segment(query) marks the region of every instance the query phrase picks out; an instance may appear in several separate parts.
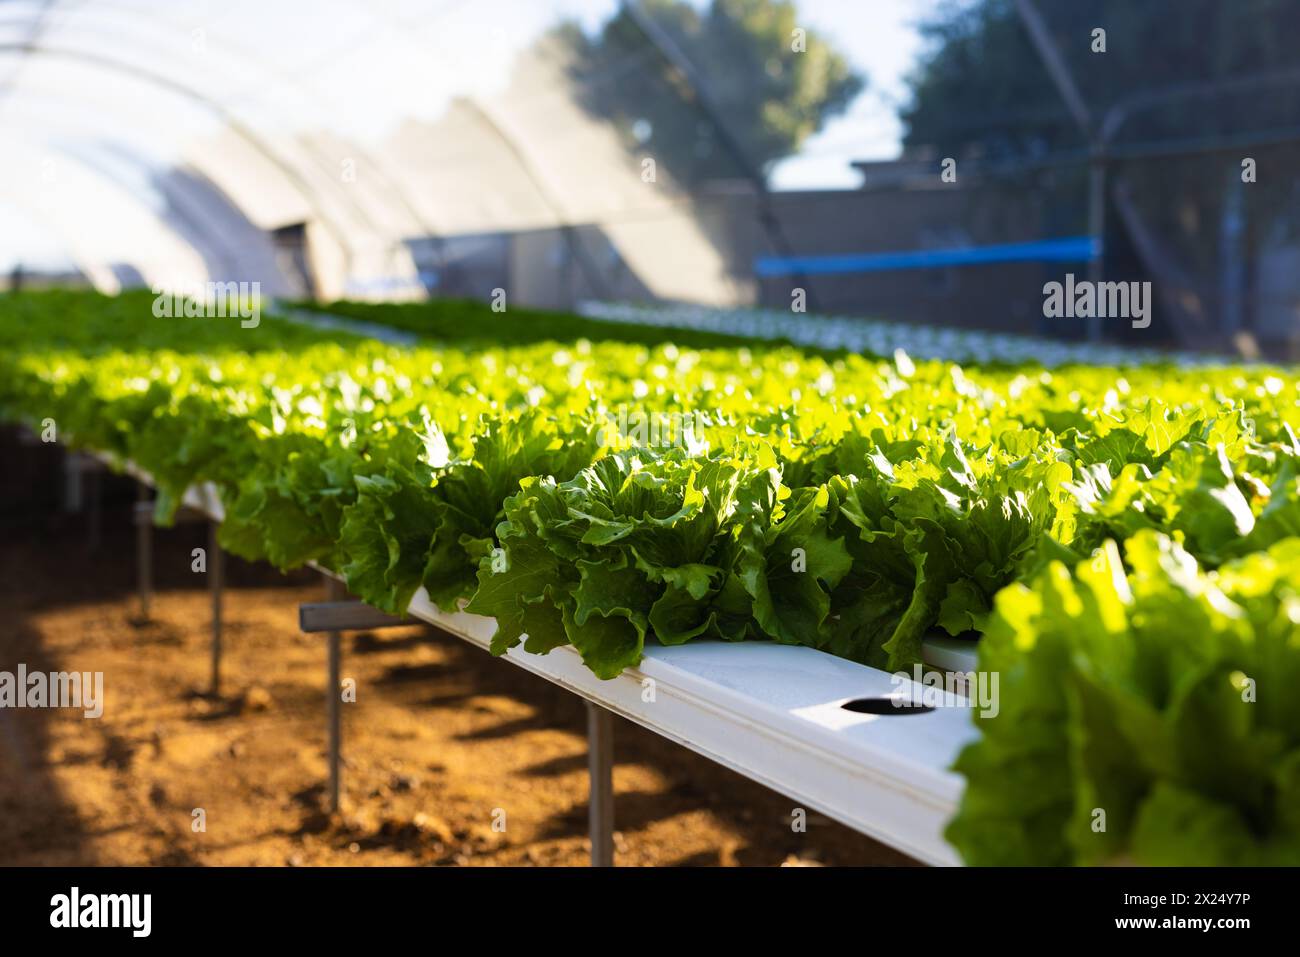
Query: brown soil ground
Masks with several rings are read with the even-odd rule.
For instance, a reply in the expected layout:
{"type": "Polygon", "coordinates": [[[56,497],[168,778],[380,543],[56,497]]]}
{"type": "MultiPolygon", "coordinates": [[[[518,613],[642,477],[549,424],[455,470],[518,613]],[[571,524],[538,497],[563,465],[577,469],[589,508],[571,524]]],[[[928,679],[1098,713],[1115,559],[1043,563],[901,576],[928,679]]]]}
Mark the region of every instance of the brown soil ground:
{"type": "MultiPolygon", "coordinates": [[[[105,483],[102,544],[88,548],[85,517],[49,510],[55,475],[45,467],[27,469],[29,507],[11,497],[0,519],[0,669],[103,671],[107,707],[98,721],[68,710],[0,710],[0,865],[528,865],[580,865],[587,862],[584,706],[570,694],[453,638],[419,627],[344,636],[343,676],[356,679],[358,701],[344,706],[345,800],[338,816],[323,812],[325,641],[297,630],[296,604],[322,597],[320,578],[305,572],[284,578],[269,568],[229,561],[222,698],[212,701],[200,693],[207,686],[209,605],[204,576],[190,572],[191,549],[207,543],[203,524],[155,531],[155,596],[150,622],[138,621],[129,484],[119,478],[105,483]],[[505,832],[492,829],[494,809],[505,809],[505,832]],[[202,808],[207,830],[194,832],[192,813],[202,808]]],[[[792,802],[626,721],[616,721],[616,860],[619,865],[909,864],[908,858],[812,813],[806,834],[791,831],[792,802]]]]}

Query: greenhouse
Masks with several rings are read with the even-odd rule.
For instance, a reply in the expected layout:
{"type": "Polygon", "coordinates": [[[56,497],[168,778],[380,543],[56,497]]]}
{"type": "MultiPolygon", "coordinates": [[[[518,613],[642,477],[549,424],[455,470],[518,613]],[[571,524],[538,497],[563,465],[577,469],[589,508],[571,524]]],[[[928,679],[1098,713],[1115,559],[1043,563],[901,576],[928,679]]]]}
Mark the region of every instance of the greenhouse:
{"type": "Polygon", "coordinates": [[[1300,24],[1290,0],[953,0],[410,0],[208,4],[205,0],[16,0],[0,5],[0,440],[6,464],[0,528],[0,866],[703,865],[1266,867],[1300,865],[1300,633],[1300,76],[1285,40],[1300,24]]]}

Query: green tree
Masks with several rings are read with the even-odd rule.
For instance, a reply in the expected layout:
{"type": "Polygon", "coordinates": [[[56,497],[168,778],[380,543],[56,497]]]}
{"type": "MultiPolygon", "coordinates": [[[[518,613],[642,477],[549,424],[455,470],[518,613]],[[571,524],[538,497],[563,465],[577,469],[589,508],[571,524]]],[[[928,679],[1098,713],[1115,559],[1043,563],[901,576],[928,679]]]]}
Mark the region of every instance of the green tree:
{"type": "Polygon", "coordinates": [[[742,177],[750,168],[764,173],[771,162],[791,154],[829,118],[844,111],[864,85],[844,59],[826,40],[801,28],[794,3],[783,0],[715,0],[704,10],[684,0],[642,0],[638,7],[689,63],[702,88],[698,90],[624,6],[592,36],[567,23],[558,33],[574,50],[574,75],[587,109],[618,124],[631,143],[655,158],[678,180],[689,186],[711,179],[742,177]]]}
{"type": "MultiPolygon", "coordinates": [[[[1191,137],[1226,136],[1245,131],[1294,126],[1300,111],[1300,81],[1271,86],[1233,85],[1247,76],[1296,70],[1293,38],[1300,32],[1300,4],[1289,0],[1034,0],[1095,121],[1100,123],[1112,108],[1128,103],[1134,108],[1118,128],[1117,143],[1150,143],[1191,137]],[[1093,30],[1106,30],[1106,53],[1093,52],[1093,30]],[[1179,95],[1146,103],[1136,97],[1178,90],[1179,95]]],[[[1084,146],[1086,141],[1066,109],[1024,27],[1013,0],[948,0],[922,28],[930,49],[911,78],[912,104],[900,113],[907,127],[906,146],[942,145],[946,155],[977,154],[992,157],[1024,157],[1084,146]]]]}
{"type": "Polygon", "coordinates": [[[1091,129],[1084,132],[1070,114],[1022,20],[1014,0],[947,0],[921,28],[929,46],[910,79],[911,103],[901,111],[907,148],[940,156],[983,160],[1007,189],[1039,189],[1046,195],[1042,236],[1086,229],[1087,153],[1098,132],[1104,130],[1108,163],[1107,268],[1111,275],[1136,270],[1152,277],[1179,302],[1178,330],[1240,327],[1240,320],[1228,318],[1234,303],[1258,310],[1270,305],[1251,289],[1253,265],[1262,254],[1300,238],[1300,190],[1292,173],[1300,159],[1300,77],[1293,41],[1300,32],[1300,2],[1280,0],[1032,0],[1090,113],[1091,129]],[[1258,161],[1259,178],[1244,183],[1243,159],[1258,161]],[[1064,164],[1031,172],[1039,158],[1065,159],[1064,164]],[[1098,30],[1105,30],[1105,52],[1094,50],[1098,30]]]}

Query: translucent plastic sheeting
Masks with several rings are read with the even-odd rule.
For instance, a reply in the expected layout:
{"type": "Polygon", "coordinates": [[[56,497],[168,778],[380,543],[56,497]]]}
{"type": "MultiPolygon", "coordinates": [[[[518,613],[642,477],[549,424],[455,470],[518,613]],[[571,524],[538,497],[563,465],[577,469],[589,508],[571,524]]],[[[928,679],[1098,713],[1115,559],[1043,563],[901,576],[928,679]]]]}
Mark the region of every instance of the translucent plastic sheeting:
{"type": "Polygon", "coordinates": [[[1042,286],[1065,268],[1156,282],[1156,322],[1135,341],[1215,348],[1253,334],[1261,343],[1300,343],[1300,195],[1289,172],[1300,157],[1300,73],[1287,43],[1300,26],[1295,0],[957,0],[916,0],[916,19],[930,21],[912,103],[903,96],[904,162],[861,163],[867,189],[768,195],[764,183],[774,164],[825,119],[842,114],[859,88],[841,57],[825,52],[877,23],[878,0],[798,0],[793,6],[744,0],[13,0],[0,4],[0,203],[6,207],[0,266],[26,254],[43,261],[57,242],[66,261],[106,289],[126,280],[177,286],[197,278],[259,280],[273,291],[335,297],[491,296],[503,288],[514,303],[569,308],[585,300],[790,308],[797,297],[809,310],[1069,337],[1085,331],[1052,325],[1042,307],[1042,286]],[[1104,252],[1083,262],[764,276],[755,264],[1081,239],[1104,252]],[[938,183],[939,157],[959,159],[959,181],[938,183]],[[803,70],[819,77],[818,93],[784,82],[803,70]],[[1243,160],[1258,164],[1257,179],[1242,180],[1243,160]]]}
{"type": "MultiPolygon", "coordinates": [[[[593,32],[619,8],[613,0],[415,0],[372,2],[24,2],[0,5],[0,123],[6,142],[23,146],[0,157],[4,179],[20,192],[37,189],[36,212],[67,244],[66,255],[93,278],[133,269],[147,282],[186,283],[199,273],[215,279],[256,279],[293,292],[294,280],[266,234],[299,227],[306,239],[315,294],[326,296],[439,292],[449,273],[448,240],[484,235],[545,238],[546,255],[519,263],[512,278],[538,287],[533,295],[680,298],[719,304],[745,301],[752,291],[721,249],[668,163],[643,148],[648,120],[628,114],[627,98],[615,95],[648,69],[689,87],[693,73],[672,67],[670,51],[638,33],[618,55],[585,56],[575,36],[593,32]],[[66,169],[67,176],[32,178],[33,170],[66,169]],[[559,274],[571,288],[548,292],[559,274]]],[[[727,149],[704,98],[684,87],[646,107],[658,123],[698,130],[703,151],[727,149]]],[[[732,146],[718,169],[744,182],[755,167],[732,146]]]]}

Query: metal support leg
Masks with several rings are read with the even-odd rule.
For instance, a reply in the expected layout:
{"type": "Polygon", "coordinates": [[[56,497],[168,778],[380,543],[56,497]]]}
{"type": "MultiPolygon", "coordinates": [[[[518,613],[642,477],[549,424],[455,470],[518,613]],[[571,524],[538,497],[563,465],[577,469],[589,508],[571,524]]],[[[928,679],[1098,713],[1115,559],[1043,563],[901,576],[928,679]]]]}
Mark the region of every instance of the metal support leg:
{"type": "Polygon", "coordinates": [[[328,664],[327,707],[329,738],[329,773],[328,796],[329,811],[333,813],[339,811],[340,801],[341,731],[340,682],[341,632],[331,631],[328,635],[328,664]]]}
{"type": "Polygon", "coordinates": [[[220,697],[220,669],[222,650],[222,621],[224,577],[224,555],[218,541],[218,522],[209,522],[207,568],[211,597],[211,672],[210,693],[213,698],[220,697]]]}
{"type": "Polygon", "coordinates": [[[63,493],[63,511],[71,513],[76,513],[82,510],[83,502],[81,456],[76,452],[65,451],[62,463],[64,484],[63,493]]]}
{"type": "Polygon", "coordinates": [[[356,600],[343,600],[346,590],[341,582],[327,575],[325,579],[327,601],[301,604],[299,608],[299,625],[304,633],[326,633],[328,646],[327,706],[329,779],[328,804],[330,812],[336,812],[340,806],[341,750],[341,635],[343,630],[365,630],[410,625],[412,620],[383,613],[356,600]]]}
{"type": "MultiPolygon", "coordinates": [[[[137,548],[137,571],[141,618],[149,621],[152,586],[152,541],[153,535],[152,522],[143,519],[142,510],[137,506],[136,522],[137,548]]],[[[138,486],[138,503],[145,504],[150,501],[148,487],[141,482],[138,486]]]]}
{"type": "Polygon", "coordinates": [[[88,486],[86,493],[87,505],[87,530],[88,546],[91,551],[96,551],[100,546],[102,539],[102,471],[98,467],[81,471],[88,486]]]}
{"type": "Polygon", "coordinates": [[[93,551],[99,548],[102,538],[101,504],[102,500],[102,464],[80,453],[66,452],[62,459],[63,479],[63,511],[70,513],[85,513],[88,548],[93,551]]]}
{"type": "MultiPolygon", "coordinates": [[[[328,783],[327,800],[330,813],[336,813],[340,807],[341,777],[341,701],[340,697],[341,669],[341,631],[334,630],[327,633],[328,655],[327,699],[328,749],[328,783]]],[[[326,598],[332,600],[342,599],[346,592],[343,584],[333,577],[325,576],[326,598]]]]}
{"type": "Polygon", "coordinates": [[[613,759],[613,716],[609,711],[587,700],[590,792],[589,799],[589,822],[591,846],[591,866],[596,867],[613,867],[614,798],[612,777],[613,759]]]}

